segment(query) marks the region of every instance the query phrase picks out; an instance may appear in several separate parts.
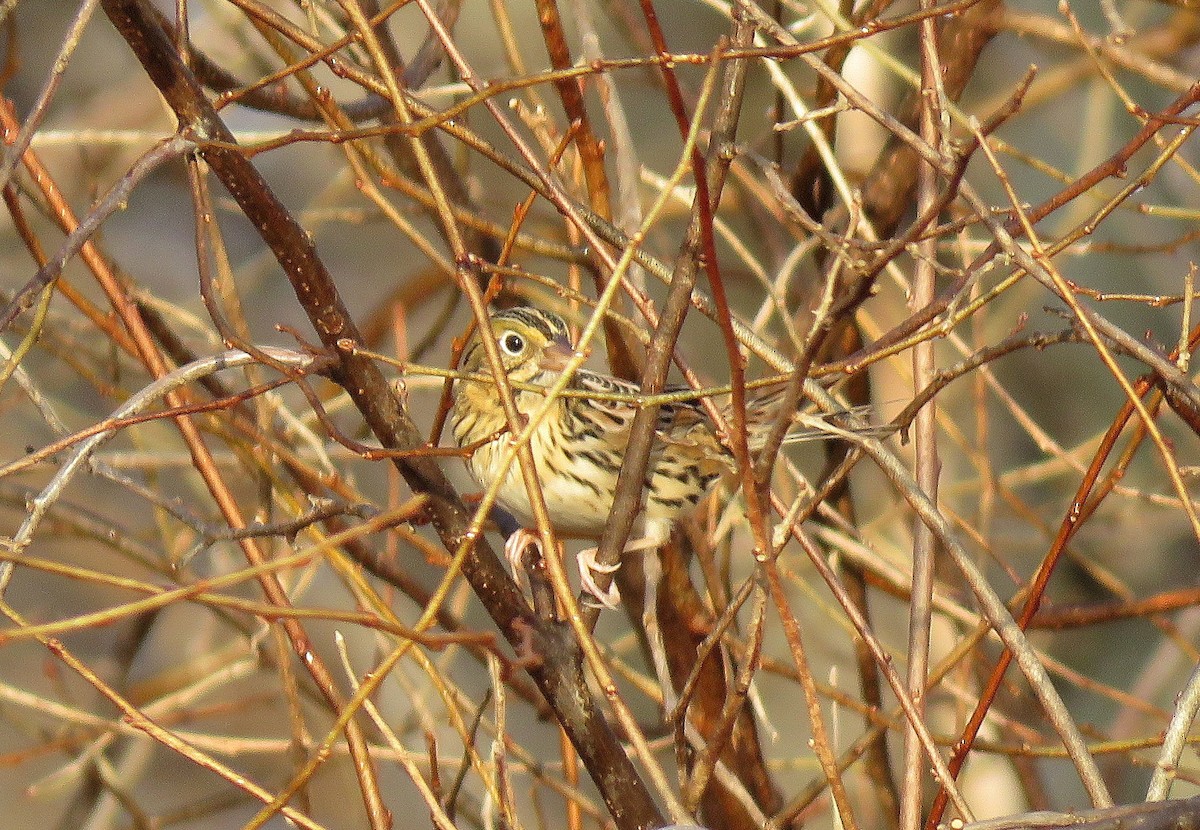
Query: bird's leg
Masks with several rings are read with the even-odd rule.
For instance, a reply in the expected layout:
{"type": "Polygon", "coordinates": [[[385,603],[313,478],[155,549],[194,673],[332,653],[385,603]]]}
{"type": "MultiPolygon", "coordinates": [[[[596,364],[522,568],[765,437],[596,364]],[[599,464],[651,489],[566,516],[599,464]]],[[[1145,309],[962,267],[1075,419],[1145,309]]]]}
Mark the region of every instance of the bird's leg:
{"type": "Polygon", "coordinates": [[[655,556],[643,557],[643,572],[645,580],[645,589],[642,616],[642,621],[650,653],[663,698],[663,711],[668,713],[674,710],[677,698],[669,670],[664,639],[659,624],[657,611],[658,591],[662,582],[663,570],[659,557],[655,556]]]}
{"type": "MultiPolygon", "coordinates": [[[[620,601],[620,594],[615,584],[611,584],[605,589],[600,588],[596,580],[595,573],[613,574],[621,567],[619,563],[609,565],[600,563],[595,559],[599,548],[593,547],[579,552],[576,556],[580,571],[582,590],[596,599],[603,608],[616,609],[620,601]]],[[[650,549],[658,549],[666,539],[657,534],[646,537],[629,542],[623,550],[622,555],[650,549]]]]}

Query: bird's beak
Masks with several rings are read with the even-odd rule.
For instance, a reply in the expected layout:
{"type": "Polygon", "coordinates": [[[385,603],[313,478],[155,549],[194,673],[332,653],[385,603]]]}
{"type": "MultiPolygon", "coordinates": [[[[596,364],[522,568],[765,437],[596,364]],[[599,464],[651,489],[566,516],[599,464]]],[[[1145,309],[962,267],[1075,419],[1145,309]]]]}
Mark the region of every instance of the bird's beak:
{"type": "Polygon", "coordinates": [[[556,339],[543,350],[539,363],[539,368],[544,371],[561,372],[573,355],[573,350],[565,340],[556,339]]]}

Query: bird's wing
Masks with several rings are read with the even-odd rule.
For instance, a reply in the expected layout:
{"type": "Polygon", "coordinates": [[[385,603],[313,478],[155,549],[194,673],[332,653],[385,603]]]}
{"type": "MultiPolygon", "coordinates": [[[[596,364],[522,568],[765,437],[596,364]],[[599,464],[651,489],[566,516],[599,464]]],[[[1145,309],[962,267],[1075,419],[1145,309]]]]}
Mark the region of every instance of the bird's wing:
{"type": "MultiPolygon", "coordinates": [[[[664,465],[679,474],[682,468],[706,479],[720,474],[728,468],[727,453],[716,437],[709,419],[698,401],[686,400],[661,404],[658,410],[653,443],[649,460],[648,475],[661,473],[670,477],[670,473],[659,469],[664,465]]],[[[600,436],[607,446],[617,448],[622,458],[628,445],[631,427],[639,407],[636,401],[642,394],[637,384],[590,372],[579,372],[574,383],[580,391],[608,395],[621,395],[625,400],[605,398],[569,398],[577,417],[571,420],[584,425],[589,437],[600,436]]],[[[689,390],[683,386],[671,386],[664,390],[669,393],[689,390]]]]}
{"type": "MultiPolygon", "coordinates": [[[[576,374],[574,386],[580,391],[587,393],[596,393],[600,396],[620,395],[623,399],[617,400],[606,397],[572,398],[572,405],[577,409],[590,413],[590,420],[598,420],[602,428],[615,434],[627,434],[640,405],[635,400],[641,397],[641,390],[636,384],[609,376],[583,370],[576,374]]],[[[707,417],[696,401],[683,401],[663,404],[659,406],[656,431],[663,440],[670,440],[674,437],[684,435],[695,427],[707,428],[707,417]]],[[[669,393],[688,389],[680,386],[669,386],[664,391],[669,393]]]]}

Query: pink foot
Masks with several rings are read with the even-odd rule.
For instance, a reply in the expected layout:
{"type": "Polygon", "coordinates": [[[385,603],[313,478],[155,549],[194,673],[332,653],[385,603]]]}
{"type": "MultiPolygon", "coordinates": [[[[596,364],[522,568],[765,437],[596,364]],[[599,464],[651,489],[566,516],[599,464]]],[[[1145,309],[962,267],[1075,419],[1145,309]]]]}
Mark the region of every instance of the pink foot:
{"type": "Polygon", "coordinates": [[[616,609],[620,601],[620,595],[616,585],[611,583],[607,589],[601,589],[595,580],[594,574],[598,573],[611,574],[619,570],[619,564],[605,565],[596,561],[597,548],[593,547],[582,551],[577,554],[577,559],[580,572],[582,590],[596,599],[603,608],[616,609]]]}
{"type": "Polygon", "coordinates": [[[518,587],[524,592],[526,586],[525,567],[526,553],[529,548],[534,548],[536,556],[540,558],[544,553],[540,536],[534,531],[524,528],[520,528],[506,539],[504,547],[504,554],[518,587]]]}

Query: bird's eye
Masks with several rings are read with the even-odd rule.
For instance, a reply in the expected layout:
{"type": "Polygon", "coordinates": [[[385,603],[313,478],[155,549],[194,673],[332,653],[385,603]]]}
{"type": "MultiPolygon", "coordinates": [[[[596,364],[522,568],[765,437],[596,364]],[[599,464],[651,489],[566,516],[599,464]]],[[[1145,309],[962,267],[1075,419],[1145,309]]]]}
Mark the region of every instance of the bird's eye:
{"type": "Polygon", "coordinates": [[[519,355],[525,350],[525,341],[522,336],[512,331],[507,331],[500,338],[499,343],[503,351],[507,354],[514,357],[519,355]]]}

